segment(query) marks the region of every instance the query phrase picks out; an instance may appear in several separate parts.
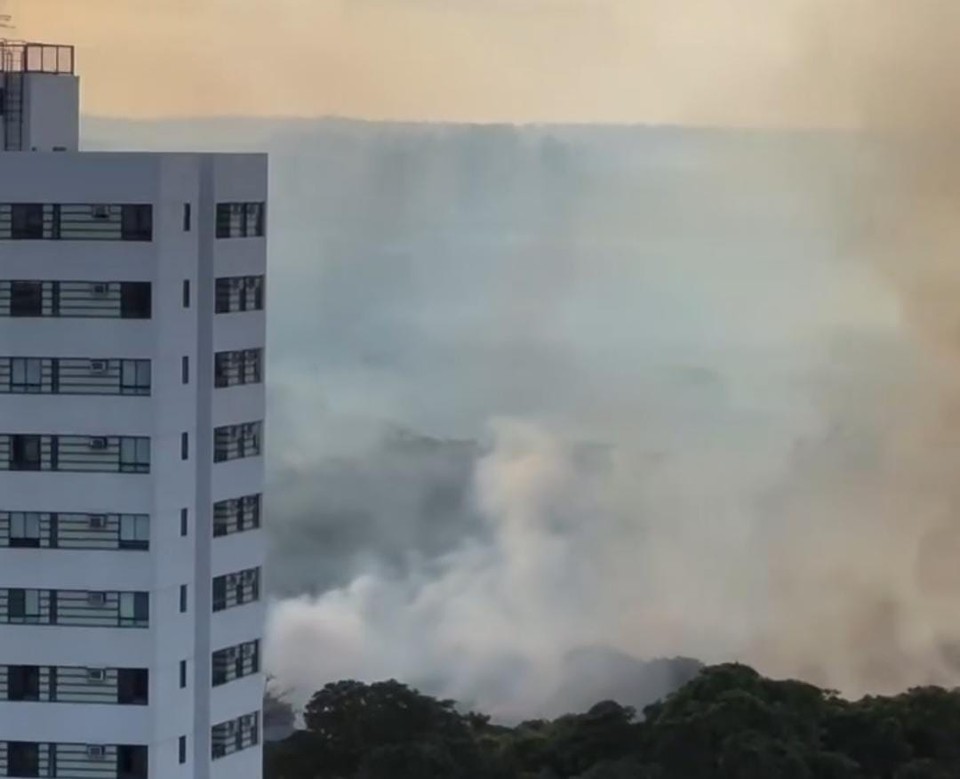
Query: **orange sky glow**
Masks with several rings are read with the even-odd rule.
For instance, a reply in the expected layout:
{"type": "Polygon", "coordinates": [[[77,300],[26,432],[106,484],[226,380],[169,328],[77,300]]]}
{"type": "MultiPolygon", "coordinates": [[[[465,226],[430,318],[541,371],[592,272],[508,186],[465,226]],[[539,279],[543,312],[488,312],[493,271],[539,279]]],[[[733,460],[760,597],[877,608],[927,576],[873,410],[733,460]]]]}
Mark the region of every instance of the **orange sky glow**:
{"type": "Polygon", "coordinates": [[[838,78],[812,80],[807,66],[810,56],[835,56],[839,48],[809,33],[822,21],[824,30],[849,28],[851,9],[866,8],[862,0],[730,0],[721,4],[713,0],[0,0],[15,17],[18,38],[77,44],[86,114],[130,117],[238,115],[257,116],[342,116],[373,119],[485,122],[617,122],[830,125],[848,122],[838,78]]]}

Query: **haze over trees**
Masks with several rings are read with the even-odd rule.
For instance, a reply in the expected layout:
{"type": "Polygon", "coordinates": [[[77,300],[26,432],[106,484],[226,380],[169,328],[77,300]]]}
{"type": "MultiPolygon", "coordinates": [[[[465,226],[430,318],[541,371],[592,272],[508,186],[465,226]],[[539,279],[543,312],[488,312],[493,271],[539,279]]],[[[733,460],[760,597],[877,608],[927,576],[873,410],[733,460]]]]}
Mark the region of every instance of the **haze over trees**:
{"type": "Polygon", "coordinates": [[[369,684],[349,680],[332,683],[315,693],[303,711],[305,728],[279,744],[267,744],[265,779],[952,779],[960,775],[960,691],[924,686],[891,697],[871,696],[847,702],[834,693],[800,681],[768,679],[743,664],[708,666],[679,690],[639,712],[608,699],[584,711],[550,720],[525,721],[513,727],[497,725],[481,713],[459,711],[453,701],[434,699],[393,680],[369,684]]]}

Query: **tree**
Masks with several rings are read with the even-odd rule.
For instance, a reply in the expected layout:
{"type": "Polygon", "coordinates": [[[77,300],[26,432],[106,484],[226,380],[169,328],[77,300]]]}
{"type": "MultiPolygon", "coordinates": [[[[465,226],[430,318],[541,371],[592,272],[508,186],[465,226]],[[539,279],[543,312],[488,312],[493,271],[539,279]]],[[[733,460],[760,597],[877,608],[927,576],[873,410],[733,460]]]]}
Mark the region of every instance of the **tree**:
{"type": "Polygon", "coordinates": [[[644,720],[637,722],[634,710],[607,699],[582,713],[525,722],[513,728],[492,724],[484,714],[459,714],[453,703],[421,694],[393,680],[369,685],[351,680],[328,685],[312,697],[303,714],[308,728],[278,744],[268,745],[265,757],[265,779],[954,779],[960,776],[960,691],[931,687],[917,688],[893,697],[867,697],[855,702],[842,700],[835,692],[794,680],[772,680],[741,664],[708,667],[674,693],[644,709],[644,720]]]}
{"type": "Polygon", "coordinates": [[[434,699],[393,680],[368,685],[357,681],[345,681],[329,684],[314,695],[304,709],[305,724],[325,758],[331,776],[353,776],[362,770],[371,776],[380,771],[390,758],[403,754],[426,770],[429,765],[448,765],[448,759],[473,768],[480,760],[472,729],[480,724],[482,717],[460,715],[451,701],[434,699]]]}

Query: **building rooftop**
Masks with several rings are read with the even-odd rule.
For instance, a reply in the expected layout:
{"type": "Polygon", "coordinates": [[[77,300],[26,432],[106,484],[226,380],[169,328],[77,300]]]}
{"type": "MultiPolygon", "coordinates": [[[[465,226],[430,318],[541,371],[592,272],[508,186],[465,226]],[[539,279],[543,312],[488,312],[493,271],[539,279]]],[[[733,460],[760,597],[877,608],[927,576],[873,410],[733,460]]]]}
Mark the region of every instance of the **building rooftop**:
{"type": "Polygon", "coordinates": [[[0,72],[15,73],[40,73],[74,75],[74,46],[10,40],[0,38],[0,72]]]}

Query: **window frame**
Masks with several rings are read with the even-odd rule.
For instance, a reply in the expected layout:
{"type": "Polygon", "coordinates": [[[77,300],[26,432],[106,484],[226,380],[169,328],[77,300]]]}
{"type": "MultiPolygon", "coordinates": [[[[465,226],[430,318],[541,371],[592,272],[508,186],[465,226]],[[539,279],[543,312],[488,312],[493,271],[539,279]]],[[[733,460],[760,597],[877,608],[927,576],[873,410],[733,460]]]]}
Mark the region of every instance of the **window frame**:
{"type": "Polygon", "coordinates": [[[150,438],[127,436],[120,439],[118,466],[119,472],[130,473],[149,473],[151,464],[150,438]]]}
{"type": "Polygon", "coordinates": [[[11,230],[10,235],[12,240],[42,240],[44,236],[44,203],[11,203],[10,208],[11,230]]]}
{"type": "Polygon", "coordinates": [[[8,624],[40,624],[41,613],[40,600],[40,590],[32,588],[8,588],[7,593],[8,624]]]}
{"type": "Polygon", "coordinates": [[[9,314],[10,318],[31,318],[43,316],[44,282],[37,280],[10,280],[10,289],[9,314]]]}
{"type": "Polygon", "coordinates": [[[120,319],[152,319],[152,283],[148,281],[128,281],[120,283],[120,319]]]}
{"type": "Polygon", "coordinates": [[[43,466],[43,436],[36,434],[14,434],[10,436],[9,467],[10,471],[41,471],[43,466]],[[34,448],[36,457],[27,457],[26,454],[33,454],[34,448]]]}
{"type": "Polygon", "coordinates": [[[37,548],[41,547],[42,529],[42,512],[27,512],[15,511],[9,513],[9,528],[8,545],[12,548],[37,548]]]}
{"type": "Polygon", "coordinates": [[[118,622],[119,626],[145,627],[149,626],[149,593],[141,591],[119,593],[118,614],[118,622]]]}
{"type": "Polygon", "coordinates": [[[119,518],[118,537],[118,548],[128,550],[148,550],[150,545],[150,516],[143,514],[121,514],[119,518]]]}
{"type": "Polygon", "coordinates": [[[43,390],[43,358],[35,357],[10,357],[10,392],[33,394],[40,394],[43,390]]]}
{"type": "Polygon", "coordinates": [[[148,242],[153,240],[153,204],[121,204],[120,208],[121,212],[120,218],[121,224],[121,241],[131,241],[148,242]]]}
{"type": "Polygon", "coordinates": [[[152,387],[152,378],[151,359],[125,359],[120,360],[120,382],[119,386],[121,395],[150,395],[152,387]]]}

